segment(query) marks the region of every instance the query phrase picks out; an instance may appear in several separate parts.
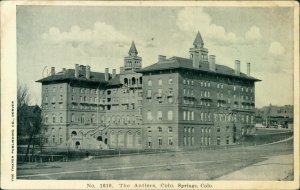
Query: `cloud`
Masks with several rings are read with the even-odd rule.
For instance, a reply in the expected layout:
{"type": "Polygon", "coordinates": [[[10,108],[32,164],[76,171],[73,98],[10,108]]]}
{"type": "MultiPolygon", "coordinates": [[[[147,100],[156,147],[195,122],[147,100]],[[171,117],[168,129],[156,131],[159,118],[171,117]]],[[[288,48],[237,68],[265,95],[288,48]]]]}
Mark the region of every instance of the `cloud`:
{"type": "Polygon", "coordinates": [[[260,31],[260,30],[257,26],[253,26],[245,33],[245,37],[246,41],[250,42],[253,41],[259,41],[262,37],[260,31]]]}
{"type": "Polygon", "coordinates": [[[42,34],[42,39],[50,43],[59,44],[69,44],[73,46],[75,48],[81,45],[91,45],[94,47],[98,47],[104,44],[109,43],[127,44],[131,41],[124,35],[116,30],[114,27],[107,24],[103,22],[98,22],[96,23],[95,23],[92,29],[81,29],[79,26],[75,25],[70,28],[69,31],[62,32],[58,28],[54,27],[51,27],[46,33],[42,34]]]}
{"type": "Polygon", "coordinates": [[[285,48],[277,41],[275,41],[271,43],[269,49],[269,53],[273,55],[281,55],[285,53],[285,48]]]}
{"type": "Polygon", "coordinates": [[[257,26],[253,26],[245,33],[245,37],[235,35],[235,33],[226,31],[224,27],[213,23],[210,15],[206,13],[203,9],[198,7],[196,8],[186,7],[179,11],[177,18],[176,23],[180,30],[184,31],[187,33],[191,33],[192,30],[194,33],[199,30],[203,36],[208,39],[215,44],[220,45],[241,44],[239,45],[247,44],[251,43],[255,41],[259,41],[261,39],[261,35],[260,30],[257,26]]]}

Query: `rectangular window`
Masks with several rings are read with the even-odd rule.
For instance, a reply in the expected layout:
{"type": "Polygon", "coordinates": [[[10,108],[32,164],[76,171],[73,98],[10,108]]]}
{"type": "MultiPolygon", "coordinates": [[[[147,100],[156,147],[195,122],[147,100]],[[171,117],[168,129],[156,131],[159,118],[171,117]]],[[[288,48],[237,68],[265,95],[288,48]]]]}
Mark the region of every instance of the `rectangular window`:
{"type": "Polygon", "coordinates": [[[168,137],[168,143],[169,145],[173,145],[173,142],[172,137],[168,137]]]}
{"type": "Polygon", "coordinates": [[[162,120],[162,111],[158,111],[157,114],[157,120],[162,120]]]}
{"type": "Polygon", "coordinates": [[[162,97],[162,89],[158,89],[158,97],[162,97]]]}
{"type": "Polygon", "coordinates": [[[151,98],[152,94],[152,90],[148,89],[147,92],[147,98],[151,98]]]}
{"type": "Polygon", "coordinates": [[[219,135],[217,138],[217,145],[220,145],[221,143],[221,139],[219,135]]]}
{"type": "Polygon", "coordinates": [[[172,132],[173,131],[171,126],[168,127],[168,132],[172,132]]]}
{"type": "Polygon", "coordinates": [[[162,137],[158,137],[158,145],[161,146],[162,146],[162,137]]]}
{"type": "Polygon", "coordinates": [[[168,120],[173,120],[173,111],[168,111],[168,120]]]}
{"type": "Polygon", "coordinates": [[[183,111],[183,120],[186,120],[186,111],[183,111]]]}
{"type": "Polygon", "coordinates": [[[194,120],[194,112],[192,110],[191,115],[191,120],[194,120]]]}
{"type": "Polygon", "coordinates": [[[190,120],[190,111],[188,111],[187,114],[187,120],[190,120]]]}

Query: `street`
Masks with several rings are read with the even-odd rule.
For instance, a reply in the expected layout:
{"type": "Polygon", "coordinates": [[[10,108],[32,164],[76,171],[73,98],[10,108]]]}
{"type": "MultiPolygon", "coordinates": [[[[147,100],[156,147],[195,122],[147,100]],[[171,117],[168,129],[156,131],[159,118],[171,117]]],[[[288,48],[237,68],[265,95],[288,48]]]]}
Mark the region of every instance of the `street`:
{"type": "MultiPolygon", "coordinates": [[[[222,179],[221,177],[267,160],[275,156],[283,155],[282,159],[293,157],[291,156],[285,157],[293,153],[292,139],[288,141],[276,144],[272,144],[264,146],[237,147],[228,149],[218,150],[188,151],[179,152],[161,153],[146,155],[135,155],[107,158],[91,159],[68,162],[57,162],[47,163],[18,165],[17,178],[22,179],[57,179],[106,180],[195,180],[215,180],[222,179]]],[[[281,162],[286,163],[286,160],[277,160],[277,164],[273,165],[275,171],[277,166],[281,162]]],[[[292,168],[292,161],[285,164],[288,168],[292,168]]],[[[244,175],[243,179],[252,180],[244,175]]],[[[256,175],[251,174],[249,177],[256,175]]],[[[223,178],[227,180],[229,178],[223,178]]],[[[279,180],[277,178],[273,180],[279,180]]]]}

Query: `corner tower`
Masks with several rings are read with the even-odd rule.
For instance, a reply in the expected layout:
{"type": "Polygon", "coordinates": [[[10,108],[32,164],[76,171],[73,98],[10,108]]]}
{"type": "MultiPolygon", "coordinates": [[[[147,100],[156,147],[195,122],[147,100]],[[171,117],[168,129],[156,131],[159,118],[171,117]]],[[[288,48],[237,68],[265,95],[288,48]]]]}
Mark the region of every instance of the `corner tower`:
{"type": "Polygon", "coordinates": [[[129,50],[128,54],[129,55],[124,58],[124,71],[127,72],[134,71],[141,68],[142,66],[142,58],[138,56],[138,52],[135,45],[134,41],[133,41],[129,50]]]}
{"type": "Polygon", "coordinates": [[[204,44],[203,40],[199,31],[198,32],[194,41],[193,44],[194,47],[192,48],[190,48],[190,59],[191,59],[193,63],[193,67],[195,68],[199,68],[201,63],[208,63],[208,49],[206,48],[204,48],[204,44]]]}

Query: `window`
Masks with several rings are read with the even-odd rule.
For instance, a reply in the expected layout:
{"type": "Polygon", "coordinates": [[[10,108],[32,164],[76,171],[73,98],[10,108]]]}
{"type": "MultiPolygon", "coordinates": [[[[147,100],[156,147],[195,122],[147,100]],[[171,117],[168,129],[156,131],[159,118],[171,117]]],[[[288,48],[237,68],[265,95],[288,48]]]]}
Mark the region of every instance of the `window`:
{"type": "Polygon", "coordinates": [[[162,127],[158,127],[158,132],[162,132],[162,127]]]}
{"type": "Polygon", "coordinates": [[[183,80],[183,84],[186,84],[186,80],[184,78],[183,80]]]}
{"type": "Polygon", "coordinates": [[[191,81],[191,85],[194,85],[194,81],[192,79],[191,81]]]}
{"type": "Polygon", "coordinates": [[[159,79],[158,81],[158,85],[160,85],[161,87],[162,83],[162,79],[159,79]]]}
{"type": "Polygon", "coordinates": [[[45,102],[48,102],[48,96],[45,97],[45,102]]]}
{"type": "Polygon", "coordinates": [[[217,127],[217,132],[220,132],[220,127],[217,127]]]}
{"type": "Polygon", "coordinates": [[[72,113],[71,118],[71,122],[75,122],[75,117],[74,113],[72,113]]]}
{"type": "Polygon", "coordinates": [[[55,116],[56,115],[53,115],[52,118],[52,122],[55,123],[55,119],[56,121],[55,116]]]}
{"type": "Polygon", "coordinates": [[[173,111],[168,111],[168,120],[173,120],[173,111]]]}
{"type": "Polygon", "coordinates": [[[149,79],[148,82],[148,86],[152,86],[152,80],[149,79]]]}
{"type": "Polygon", "coordinates": [[[169,91],[168,95],[171,96],[173,95],[173,88],[169,88],[169,89],[168,93],[169,91]]]}
{"type": "Polygon", "coordinates": [[[169,80],[169,84],[173,84],[173,79],[171,77],[169,80]]]}
{"type": "Polygon", "coordinates": [[[227,136],[226,140],[226,144],[229,144],[229,136],[227,136]]]}
{"type": "Polygon", "coordinates": [[[158,137],[158,145],[161,146],[162,144],[162,137],[158,137]]]}
{"type": "Polygon", "coordinates": [[[63,118],[61,113],[60,115],[60,123],[64,122],[63,121],[63,118]]]}
{"type": "Polygon", "coordinates": [[[235,87],[234,85],[233,90],[236,91],[236,86],[235,87]]]}
{"type": "Polygon", "coordinates": [[[153,112],[149,111],[147,113],[147,120],[152,120],[152,113],[153,112]]]}
{"type": "Polygon", "coordinates": [[[172,137],[168,137],[168,143],[169,145],[173,145],[173,142],[172,137]]]}
{"type": "Polygon", "coordinates": [[[173,131],[171,126],[168,127],[168,132],[172,132],[173,131]]]}
{"type": "Polygon", "coordinates": [[[56,138],[55,140],[55,135],[52,136],[52,140],[53,144],[57,143],[55,142],[56,138]]]}
{"type": "Polygon", "coordinates": [[[157,114],[157,120],[162,120],[162,111],[158,111],[157,114]]]}
{"type": "Polygon", "coordinates": [[[85,114],[81,115],[81,123],[84,124],[85,122],[85,115],[83,115],[85,114]]]}
{"type": "Polygon", "coordinates": [[[52,92],[55,93],[56,92],[56,88],[54,86],[52,92]]]}
{"type": "Polygon", "coordinates": [[[152,132],[152,130],[150,126],[148,128],[148,132],[152,132]]]}
{"type": "Polygon", "coordinates": [[[95,123],[95,115],[92,115],[91,119],[91,123],[95,123]]]}
{"type": "Polygon", "coordinates": [[[187,79],[187,85],[191,84],[190,83],[189,79],[188,81],[187,79]]]}
{"type": "Polygon", "coordinates": [[[194,112],[192,110],[191,115],[191,120],[194,120],[194,112]]]}
{"type": "Polygon", "coordinates": [[[183,94],[186,94],[186,89],[183,89],[183,94]]]}
{"type": "Polygon", "coordinates": [[[84,89],[82,87],[81,89],[81,93],[84,93],[84,89]]]}
{"type": "Polygon", "coordinates": [[[190,111],[187,111],[187,120],[190,120],[190,111]]]}
{"type": "Polygon", "coordinates": [[[186,111],[183,111],[183,120],[186,120],[186,111]]]}
{"type": "Polygon", "coordinates": [[[48,115],[46,115],[45,118],[45,123],[48,123],[48,115]]]}
{"type": "Polygon", "coordinates": [[[158,97],[162,97],[162,89],[158,89],[158,97]]]}
{"type": "Polygon", "coordinates": [[[152,138],[150,137],[148,137],[148,148],[151,148],[152,144],[152,138]]]}
{"type": "Polygon", "coordinates": [[[56,97],[54,96],[53,95],[52,102],[55,102],[56,101],[56,97]]]}
{"type": "Polygon", "coordinates": [[[219,135],[217,138],[217,145],[221,145],[220,144],[221,139],[219,135]]]}
{"type": "Polygon", "coordinates": [[[149,90],[148,88],[147,93],[147,98],[151,98],[152,94],[152,90],[149,90]]]}

